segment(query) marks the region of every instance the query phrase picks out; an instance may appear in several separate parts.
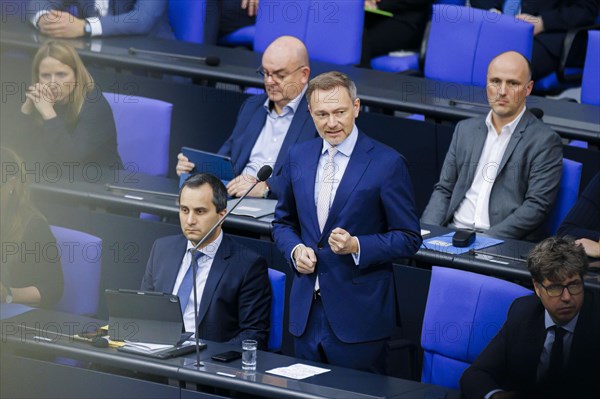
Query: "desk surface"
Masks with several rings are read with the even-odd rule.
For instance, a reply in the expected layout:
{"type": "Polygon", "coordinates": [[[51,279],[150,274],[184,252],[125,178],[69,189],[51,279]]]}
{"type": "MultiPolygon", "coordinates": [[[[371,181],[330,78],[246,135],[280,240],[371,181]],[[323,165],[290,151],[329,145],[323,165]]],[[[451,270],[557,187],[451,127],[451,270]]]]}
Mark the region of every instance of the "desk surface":
{"type": "MultiPolygon", "coordinates": [[[[154,71],[251,86],[262,87],[264,81],[255,72],[261,61],[261,54],[243,50],[137,36],[71,40],[84,59],[117,67],[154,71]],[[222,60],[218,67],[211,67],[200,62],[177,59],[170,57],[137,54],[132,56],[128,50],[134,48],[200,57],[217,56],[222,60]]],[[[455,120],[484,115],[489,111],[485,88],[469,86],[397,74],[311,61],[312,76],[331,70],[339,70],[346,73],[355,80],[363,104],[423,114],[428,117],[446,120],[455,120]]],[[[600,143],[600,107],[553,100],[531,95],[528,99],[528,106],[542,109],[545,114],[544,121],[563,136],[600,143]]],[[[34,51],[45,38],[27,23],[23,23],[13,16],[7,16],[0,25],[0,44],[5,48],[19,48],[34,51]]]]}
{"type": "MultiPolygon", "coordinates": [[[[154,191],[155,194],[132,191],[110,189],[108,184],[119,184],[126,175],[113,175],[104,183],[64,180],[52,183],[42,182],[32,185],[34,195],[39,195],[46,201],[55,201],[68,204],[70,200],[75,204],[134,212],[146,212],[175,218],[179,212],[174,195],[178,190],[177,180],[140,174],[136,174],[127,185],[135,190],[154,191]],[[165,194],[159,194],[162,189],[165,194]]],[[[482,251],[491,256],[487,259],[480,255],[476,256],[468,253],[456,255],[421,248],[415,255],[414,259],[430,265],[446,266],[505,278],[525,281],[531,279],[524,259],[534,244],[526,241],[505,239],[502,244],[483,249],[482,251]],[[509,256],[515,260],[493,256],[495,255],[509,256]]],[[[271,238],[271,215],[258,219],[242,216],[233,215],[224,222],[223,227],[271,238]]],[[[586,276],[585,283],[591,287],[600,290],[600,268],[596,267],[586,276]]],[[[453,230],[444,227],[424,225],[423,228],[431,231],[427,238],[445,234],[453,230]]]]}
{"type": "Polygon", "coordinates": [[[69,338],[58,336],[57,331],[68,334],[79,331],[86,326],[103,325],[101,321],[53,311],[36,309],[0,322],[3,341],[7,346],[2,348],[27,349],[28,354],[62,356],[118,368],[142,372],[173,379],[183,382],[226,389],[262,397],[299,398],[355,398],[359,399],[376,398],[428,398],[459,397],[457,392],[446,388],[338,367],[305,361],[272,353],[259,351],[256,372],[250,373],[241,370],[241,359],[228,363],[219,363],[209,359],[212,355],[237,348],[230,345],[208,342],[208,347],[200,353],[204,367],[197,368],[194,364],[194,355],[166,360],[161,360],[119,352],[111,348],[96,348],[86,343],[77,342],[69,338]],[[266,373],[269,369],[288,366],[299,362],[329,369],[329,372],[302,380],[295,380],[266,373]],[[34,339],[34,336],[41,336],[49,340],[34,339]],[[30,330],[16,326],[28,326],[30,330]]]}

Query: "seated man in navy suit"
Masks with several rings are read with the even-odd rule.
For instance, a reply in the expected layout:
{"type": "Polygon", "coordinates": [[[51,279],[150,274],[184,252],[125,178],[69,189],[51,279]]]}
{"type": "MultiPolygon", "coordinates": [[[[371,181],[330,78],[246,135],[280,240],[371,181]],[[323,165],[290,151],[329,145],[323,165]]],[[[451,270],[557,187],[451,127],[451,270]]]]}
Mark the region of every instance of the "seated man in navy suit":
{"type": "Polygon", "coordinates": [[[600,302],[596,291],[584,290],[584,276],[588,269],[588,260],[582,247],[568,239],[551,237],[543,241],[532,250],[528,258],[528,268],[532,277],[535,294],[516,299],[509,310],[506,321],[498,333],[464,373],[461,379],[461,388],[467,399],[536,398],[585,398],[597,396],[600,371],[600,302]]]}
{"type": "MultiPolygon", "coordinates": [[[[237,178],[232,180],[227,186],[228,194],[232,196],[242,196],[256,180],[255,176],[259,169],[266,164],[273,166],[273,176],[265,182],[259,183],[249,196],[277,198],[280,190],[282,166],[290,147],[294,144],[316,137],[316,129],[310,117],[306,100],[304,96],[310,73],[308,54],[305,45],[296,38],[289,36],[282,36],[271,43],[265,50],[258,73],[263,76],[266,94],[250,97],[241,106],[233,132],[220,149],[218,153],[231,157],[237,178]]],[[[190,172],[194,166],[184,155],[178,154],[177,175],[190,172]]]]}
{"type": "Polygon", "coordinates": [[[256,253],[238,243],[223,233],[220,226],[213,233],[199,248],[199,256],[193,256],[193,248],[226,213],[226,189],[220,180],[209,174],[199,174],[189,178],[182,186],[179,198],[179,212],[182,235],[170,236],[156,240],[151,252],[141,286],[141,290],[171,293],[179,296],[183,312],[186,331],[191,332],[197,331],[200,338],[239,345],[243,339],[255,339],[264,350],[268,340],[270,321],[271,291],[266,261],[256,253]],[[198,325],[195,327],[192,282],[192,264],[197,268],[198,325]]]}
{"type": "Polygon", "coordinates": [[[278,247],[291,264],[294,274],[290,298],[290,332],[295,338],[295,353],[297,357],[353,368],[381,372],[384,364],[385,345],[398,323],[392,266],[393,259],[413,256],[422,242],[414,202],[411,181],[405,159],[396,151],[368,137],[355,126],[360,104],[354,83],[344,73],[328,72],[311,80],[306,95],[310,105],[310,111],[320,137],[294,146],[289,153],[289,165],[297,169],[299,173],[283,173],[285,184],[280,194],[273,224],[274,239],[278,247]]]}
{"type": "Polygon", "coordinates": [[[142,34],[169,39],[174,38],[168,19],[167,10],[168,0],[76,0],[72,1],[60,0],[30,0],[27,6],[27,13],[34,15],[31,19],[32,24],[45,34],[57,38],[71,38],[97,36],[130,35],[142,34]]]}

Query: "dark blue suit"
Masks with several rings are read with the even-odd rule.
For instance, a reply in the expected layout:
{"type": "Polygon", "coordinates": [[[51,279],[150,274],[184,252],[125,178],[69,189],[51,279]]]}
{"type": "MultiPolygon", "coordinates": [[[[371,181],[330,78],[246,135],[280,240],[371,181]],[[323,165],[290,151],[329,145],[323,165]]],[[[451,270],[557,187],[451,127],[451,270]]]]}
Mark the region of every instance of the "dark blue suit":
{"type": "MultiPolygon", "coordinates": [[[[109,0],[108,14],[100,19],[102,27],[102,36],[145,34],[149,36],[173,39],[174,37],[168,19],[167,8],[168,0],[109,0]]],[[[77,7],[76,18],[87,18],[96,16],[95,9],[95,0],[82,0],[70,1],[58,0],[50,1],[30,0],[29,10],[44,10],[55,9],[69,11],[68,5],[73,4],[77,7]]]]}
{"type": "MultiPolygon", "coordinates": [[[[213,261],[200,302],[198,334],[203,339],[240,345],[243,339],[257,339],[261,348],[266,349],[268,338],[270,322],[271,291],[266,261],[253,251],[237,243],[225,234],[213,261]]],[[[172,293],[180,266],[186,251],[187,241],[183,234],[157,239],[152,249],[140,290],[172,293]]]]}
{"type": "MultiPolygon", "coordinates": [[[[231,157],[236,176],[242,173],[250,158],[251,152],[265,124],[267,113],[263,106],[268,97],[265,94],[249,97],[241,106],[233,132],[220,149],[219,154],[231,157]]],[[[283,181],[280,176],[285,159],[292,145],[317,137],[316,129],[309,113],[306,98],[303,96],[293,118],[277,158],[276,163],[273,167],[273,175],[267,182],[271,190],[271,198],[277,198],[280,192],[283,181]]]]}
{"type": "Polygon", "coordinates": [[[313,291],[318,273],[323,308],[335,336],[344,343],[358,343],[388,338],[397,324],[392,266],[392,259],[412,256],[421,244],[420,228],[415,209],[411,183],[405,159],[397,152],[359,132],[358,138],[344,175],[339,185],[322,234],[319,230],[314,194],[316,174],[323,143],[320,138],[294,146],[289,152],[289,164],[297,166],[296,173],[283,173],[286,183],[278,203],[273,224],[276,244],[288,260],[295,245],[302,243],[315,251],[317,259],[316,272],[306,275],[295,272],[290,297],[290,332],[298,338],[306,332],[313,301],[313,291]],[[360,264],[356,266],[351,255],[335,255],[326,241],[335,227],[341,227],[360,240],[360,264]]]}
{"type": "Polygon", "coordinates": [[[464,397],[468,399],[477,399],[496,389],[521,392],[519,398],[590,398],[598,395],[598,376],[600,372],[598,361],[600,357],[600,296],[593,290],[586,290],[583,305],[580,311],[572,340],[569,357],[561,375],[560,387],[554,387],[552,392],[548,392],[549,384],[536,382],[536,375],[547,332],[544,323],[544,307],[538,297],[534,295],[519,298],[514,301],[510,308],[505,322],[501,329],[463,374],[460,383],[464,397]]]}

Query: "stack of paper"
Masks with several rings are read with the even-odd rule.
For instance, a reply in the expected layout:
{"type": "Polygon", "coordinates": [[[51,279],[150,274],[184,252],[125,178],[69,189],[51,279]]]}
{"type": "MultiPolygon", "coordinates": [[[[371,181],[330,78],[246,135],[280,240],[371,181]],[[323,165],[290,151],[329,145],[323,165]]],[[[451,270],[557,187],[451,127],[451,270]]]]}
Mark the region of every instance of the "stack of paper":
{"type": "Polygon", "coordinates": [[[303,379],[330,371],[330,369],[326,369],[299,363],[286,367],[282,367],[265,371],[269,373],[282,376],[298,380],[303,379]]]}

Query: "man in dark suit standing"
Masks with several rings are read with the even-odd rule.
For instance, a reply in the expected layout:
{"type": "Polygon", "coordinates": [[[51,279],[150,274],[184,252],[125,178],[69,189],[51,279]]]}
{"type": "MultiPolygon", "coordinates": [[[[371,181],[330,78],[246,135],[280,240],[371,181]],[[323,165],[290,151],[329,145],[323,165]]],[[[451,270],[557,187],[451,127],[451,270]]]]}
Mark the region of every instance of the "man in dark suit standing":
{"type": "MultiPolygon", "coordinates": [[[[551,73],[556,71],[559,63],[566,33],[570,29],[587,26],[594,24],[599,12],[600,0],[529,0],[525,1],[505,0],[470,0],[473,7],[507,13],[534,25],[534,39],[532,52],[533,76],[534,80],[542,78],[551,73]]],[[[586,51],[582,48],[581,54],[575,56],[581,64],[586,51]]]]}
{"type": "Polygon", "coordinates": [[[57,38],[71,38],[96,36],[137,35],[144,34],[150,36],[170,39],[174,38],[168,19],[167,6],[168,0],[76,0],[57,0],[53,1],[43,0],[30,0],[26,12],[32,14],[31,23],[44,34],[57,38]]]}
{"type": "Polygon", "coordinates": [[[344,74],[330,71],[311,80],[306,94],[312,117],[320,137],[294,146],[289,153],[290,171],[284,170],[285,185],[279,197],[272,228],[275,242],[286,258],[290,259],[294,275],[290,298],[290,332],[295,338],[295,355],[301,358],[364,370],[382,371],[384,346],[397,324],[397,313],[391,260],[414,255],[422,241],[416,215],[410,178],[405,159],[397,152],[360,132],[354,122],[359,112],[360,103],[354,83],[344,74]]]}
{"type": "Polygon", "coordinates": [[[182,306],[186,331],[191,332],[197,331],[199,338],[239,345],[243,339],[257,339],[261,348],[266,349],[270,323],[271,292],[266,261],[262,257],[223,234],[219,226],[199,249],[199,253],[192,251],[194,247],[226,213],[227,199],[226,189],[220,180],[209,174],[199,174],[189,178],[182,186],[179,198],[179,212],[182,235],[171,236],[158,239],[153,246],[140,290],[165,292],[178,295],[182,306]],[[197,268],[196,286],[199,300],[198,325],[195,327],[192,282],[192,266],[197,268]]]}
{"type": "Polygon", "coordinates": [[[459,384],[467,399],[538,398],[584,398],[597,396],[598,390],[597,380],[600,373],[600,303],[596,292],[585,290],[583,279],[588,269],[588,260],[582,247],[567,239],[550,237],[539,244],[529,253],[528,268],[531,274],[536,295],[519,298],[513,302],[503,327],[464,373],[459,384]]]}
{"type": "MultiPolygon", "coordinates": [[[[277,198],[281,188],[281,171],[286,156],[291,146],[316,137],[316,130],[308,112],[307,102],[304,96],[310,73],[308,54],[305,46],[298,38],[283,35],[271,43],[264,52],[261,66],[257,71],[264,79],[266,94],[250,97],[241,106],[233,132],[220,149],[218,153],[231,157],[237,178],[233,179],[227,187],[230,196],[242,196],[256,180],[256,172],[266,164],[273,166],[273,175],[265,182],[260,182],[249,195],[254,197],[277,198]]],[[[177,175],[190,172],[194,166],[183,154],[178,154],[177,175]]]]}
{"type": "Polygon", "coordinates": [[[496,56],[489,64],[487,74],[487,95],[491,109],[487,116],[468,119],[459,122],[456,127],[441,172],[440,180],[435,186],[429,202],[421,218],[421,223],[436,225],[449,225],[454,228],[484,231],[493,236],[519,239],[538,240],[547,235],[543,224],[553,205],[558,190],[562,172],[562,144],[559,136],[526,109],[526,99],[533,87],[528,59],[516,52],[510,51],[496,56]]]}

